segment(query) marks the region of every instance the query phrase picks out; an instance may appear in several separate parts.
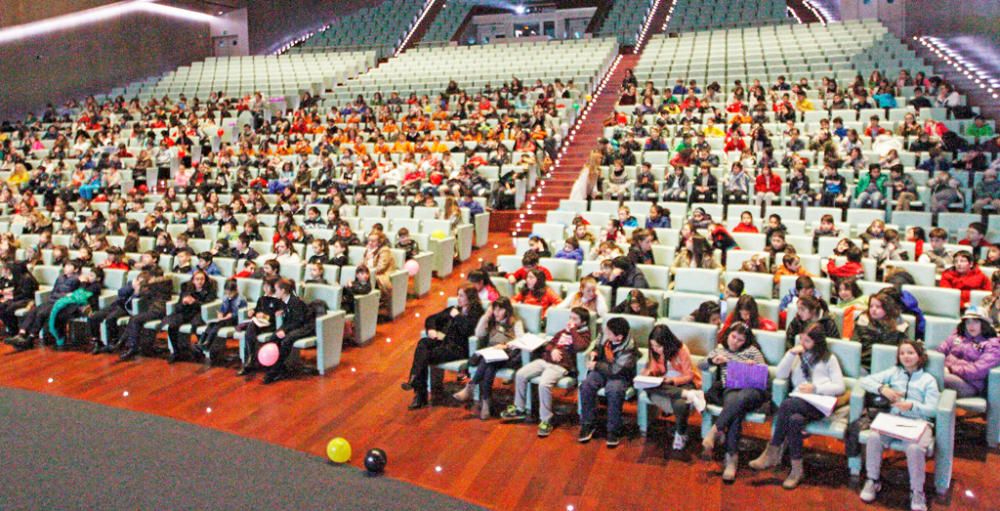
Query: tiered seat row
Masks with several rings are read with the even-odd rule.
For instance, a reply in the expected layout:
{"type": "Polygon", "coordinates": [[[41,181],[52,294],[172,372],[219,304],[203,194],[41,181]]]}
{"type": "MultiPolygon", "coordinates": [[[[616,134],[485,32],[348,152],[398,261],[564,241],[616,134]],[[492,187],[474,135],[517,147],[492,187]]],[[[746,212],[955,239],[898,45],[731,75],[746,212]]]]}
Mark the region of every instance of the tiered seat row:
{"type": "Polygon", "coordinates": [[[314,47],[337,48],[372,48],[378,51],[379,56],[388,56],[401,43],[407,32],[416,21],[425,2],[421,0],[385,0],[375,6],[363,8],[335,20],[328,28],[317,33],[302,43],[303,48],[308,49],[314,47]]]}
{"type": "Polygon", "coordinates": [[[932,69],[876,21],[834,23],[826,26],[816,24],[746,28],[688,33],[672,38],[661,35],[652,37],[635,71],[638,80],[652,80],[658,84],[667,79],[683,76],[705,83],[718,82],[730,87],[737,79],[748,85],[754,78],[770,84],[780,75],[817,80],[825,76],[848,81],[861,72],[865,77],[876,68],[893,78],[901,68],[914,74],[919,71],[929,74],[932,69]]]}
{"type": "Polygon", "coordinates": [[[476,4],[483,3],[476,0],[448,0],[443,7],[435,19],[432,25],[421,40],[421,43],[438,43],[450,41],[455,36],[458,29],[476,4]]]}
{"type": "Polygon", "coordinates": [[[677,32],[720,28],[739,27],[794,23],[794,19],[788,18],[786,2],[778,0],[768,0],[749,2],[734,0],[711,0],[705,1],[679,0],[674,4],[667,28],[667,32],[677,32]]]}
{"type": "Polygon", "coordinates": [[[378,91],[385,93],[396,91],[403,95],[411,94],[436,96],[446,89],[452,79],[472,91],[482,90],[487,85],[497,88],[515,78],[526,84],[573,80],[579,90],[590,91],[596,87],[597,81],[610,66],[618,49],[615,39],[604,39],[539,42],[514,42],[507,44],[483,45],[463,47],[421,48],[412,49],[336,89],[333,97],[338,103],[350,100],[359,94],[369,95],[378,91]]]}
{"type": "Polygon", "coordinates": [[[260,91],[267,96],[287,96],[298,97],[303,90],[316,95],[365,71],[376,64],[376,52],[370,51],[331,52],[274,56],[215,57],[181,67],[156,79],[112,90],[109,96],[137,97],[144,102],[154,98],[185,96],[189,99],[198,98],[205,100],[212,94],[222,91],[235,97],[260,91]]]}
{"type": "Polygon", "coordinates": [[[615,1],[603,24],[596,34],[600,36],[612,36],[617,37],[620,44],[624,46],[634,46],[637,42],[639,32],[654,3],[652,0],[645,1],[634,0],[632,1],[615,1]]]}

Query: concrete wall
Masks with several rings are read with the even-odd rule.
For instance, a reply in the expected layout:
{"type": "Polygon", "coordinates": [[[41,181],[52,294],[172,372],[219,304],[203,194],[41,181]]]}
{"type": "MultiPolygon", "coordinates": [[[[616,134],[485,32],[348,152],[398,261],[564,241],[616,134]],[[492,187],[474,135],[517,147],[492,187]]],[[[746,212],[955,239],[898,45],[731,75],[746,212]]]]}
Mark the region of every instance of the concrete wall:
{"type": "Polygon", "coordinates": [[[22,116],[27,112],[41,110],[48,102],[61,103],[72,98],[82,98],[89,94],[101,93],[135,80],[162,73],[184,64],[207,57],[211,54],[208,24],[201,22],[194,22],[139,13],[135,13],[94,24],[0,45],[0,74],[3,84],[3,92],[0,96],[0,119],[10,119],[22,116]]]}
{"type": "Polygon", "coordinates": [[[27,23],[104,5],[114,3],[119,0],[1,0],[0,5],[0,27],[4,27],[27,23]]]}
{"type": "Polygon", "coordinates": [[[950,36],[961,33],[990,39],[1000,46],[1000,1],[994,0],[895,0],[891,2],[887,0],[840,0],[839,9],[843,19],[860,19],[877,18],[887,25],[894,33],[902,37],[921,35],[950,36]]]}
{"type": "MultiPolygon", "coordinates": [[[[382,0],[340,0],[331,2],[327,0],[257,0],[250,3],[248,10],[248,17],[250,44],[250,52],[254,54],[271,53],[288,41],[308,32],[319,28],[334,18],[368,5],[378,5],[382,0]]],[[[366,27],[358,27],[360,31],[366,27]]]]}

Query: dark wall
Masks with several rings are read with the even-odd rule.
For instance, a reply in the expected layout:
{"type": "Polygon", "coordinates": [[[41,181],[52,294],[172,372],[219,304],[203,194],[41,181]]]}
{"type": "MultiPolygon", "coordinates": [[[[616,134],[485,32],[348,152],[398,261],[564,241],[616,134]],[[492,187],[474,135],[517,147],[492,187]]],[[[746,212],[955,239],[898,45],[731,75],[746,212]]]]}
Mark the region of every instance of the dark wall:
{"type": "Polygon", "coordinates": [[[0,73],[4,88],[0,96],[0,119],[12,119],[42,108],[49,102],[61,103],[71,98],[82,98],[89,94],[106,92],[132,81],[168,71],[178,66],[207,57],[211,53],[208,24],[161,17],[142,13],[134,14],[83,27],[0,45],[0,73]]]}
{"type": "Polygon", "coordinates": [[[0,27],[22,24],[112,3],[118,0],[1,0],[0,5],[0,27]]]}
{"type": "MultiPolygon", "coordinates": [[[[248,22],[251,54],[271,53],[289,40],[307,32],[319,28],[334,18],[368,5],[378,5],[382,0],[340,0],[336,1],[320,0],[257,0],[248,3],[248,22]]],[[[368,27],[358,27],[359,31],[368,30],[368,27]]]]}

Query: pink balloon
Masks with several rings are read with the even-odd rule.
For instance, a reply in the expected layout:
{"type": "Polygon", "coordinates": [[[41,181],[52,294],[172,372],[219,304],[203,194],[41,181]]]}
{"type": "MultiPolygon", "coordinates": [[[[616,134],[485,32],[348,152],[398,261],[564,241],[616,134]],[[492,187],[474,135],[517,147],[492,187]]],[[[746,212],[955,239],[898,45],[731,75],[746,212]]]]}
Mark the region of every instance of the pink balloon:
{"type": "Polygon", "coordinates": [[[263,345],[259,350],[257,356],[259,362],[262,366],[267,367],[273,366],[277,361],[279,357],[279,350],[277,344],[273,342],[270,342],[263,345]]]}
{"type": "Polygon", "coordinates": [[[404,264],[404,269],[408,272],[411,277],[415,276],[419,271],[420,267],[418,262],[412,259],[409,259],[404,264]]]}

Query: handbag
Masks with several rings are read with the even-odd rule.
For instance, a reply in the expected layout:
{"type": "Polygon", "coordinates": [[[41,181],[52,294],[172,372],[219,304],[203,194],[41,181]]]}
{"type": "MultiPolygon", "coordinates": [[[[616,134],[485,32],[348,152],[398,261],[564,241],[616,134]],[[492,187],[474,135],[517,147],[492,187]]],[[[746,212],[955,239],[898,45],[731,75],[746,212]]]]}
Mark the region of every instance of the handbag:
{"type": "Polygon", "coordinates": [[[727,362],[726,389],[750,389],[767,390],[768,370],[767,366],[763,364],[751,364],[735,361],[727,362]]]}

